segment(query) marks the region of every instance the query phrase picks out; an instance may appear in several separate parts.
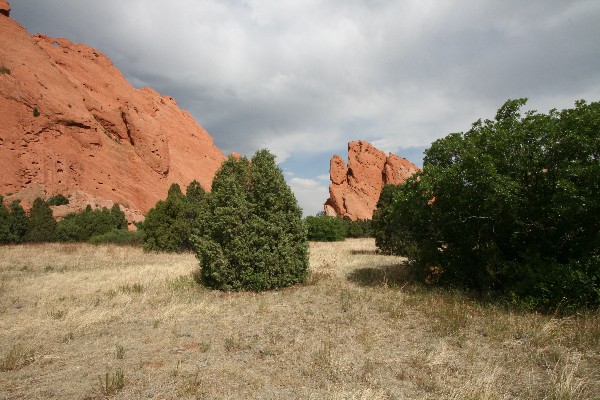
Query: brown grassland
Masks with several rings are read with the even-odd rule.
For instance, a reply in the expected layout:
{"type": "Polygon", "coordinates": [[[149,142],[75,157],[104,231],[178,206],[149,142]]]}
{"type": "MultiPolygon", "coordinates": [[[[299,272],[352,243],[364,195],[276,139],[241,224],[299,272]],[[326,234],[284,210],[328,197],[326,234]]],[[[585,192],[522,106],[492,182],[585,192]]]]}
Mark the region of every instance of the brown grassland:
{"type": "Polygon", "coordinates": [[[462,293],[426,287],[408,281],[401,258],[376,254],[373,240],[363,239],[331,244],[310,243],[311,274],[307,284],[267,293],[226,293],[204,289],[192,279],[199,266],[193,254],[144,254],[140,248],[61,244],[0,247],[0,399],[94,399],[107,397],[121,399],[480,399],[600,399],[600,311],[585,311],[566,317],[512,310],[506,306],[479,302],[462,293]]]}

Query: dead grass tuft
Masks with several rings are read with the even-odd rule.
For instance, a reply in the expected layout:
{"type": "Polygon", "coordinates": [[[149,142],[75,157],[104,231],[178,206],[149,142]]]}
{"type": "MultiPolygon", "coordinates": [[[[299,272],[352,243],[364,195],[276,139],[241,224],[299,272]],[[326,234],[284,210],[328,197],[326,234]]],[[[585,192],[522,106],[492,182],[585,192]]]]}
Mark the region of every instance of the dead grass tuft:
{"type": "Polygon", "coordinates": [[[7,371],[12,371],[20,369],[34,362],[35,361],[33,349],[27,349],[20,346],[14,345],[3,358],[0,364],[0,371],[4,372],[7,371]]]}

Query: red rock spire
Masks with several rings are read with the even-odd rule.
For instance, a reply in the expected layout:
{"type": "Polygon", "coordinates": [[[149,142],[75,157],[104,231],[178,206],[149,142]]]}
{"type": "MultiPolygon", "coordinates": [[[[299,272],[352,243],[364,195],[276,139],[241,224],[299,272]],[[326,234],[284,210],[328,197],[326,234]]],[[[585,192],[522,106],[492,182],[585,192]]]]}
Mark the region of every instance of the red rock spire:
{"type": "Polygon", "coordinates": [[[348,167],[339,155],[333,155],[330,164],[330,178],[332,182],[329,187],[330,197],[324,205],[324,212],[328,215],[335,215],[347,217],[353,220],[362,219],[371,219],[384,184],[400,184],[420,169],[406,159],[392,154],[386,155],[366,141],[353,141],[348,144],[348,167]]]}

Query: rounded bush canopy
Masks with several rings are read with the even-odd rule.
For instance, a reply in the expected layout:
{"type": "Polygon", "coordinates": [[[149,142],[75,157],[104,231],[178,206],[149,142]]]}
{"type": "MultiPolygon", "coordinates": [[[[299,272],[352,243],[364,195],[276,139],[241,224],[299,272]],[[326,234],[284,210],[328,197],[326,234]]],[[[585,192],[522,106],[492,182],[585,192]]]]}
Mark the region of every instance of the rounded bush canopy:
{"type": "Polygon", "coordinates": [[[306,227],[302,219],[302,213],[292,192],[275,162],[275,158],[268,150],[260,150],[250,159],[229,157],[214,177],[206,214],[194,241],[201,268],[201,281],[208,287],[224,290],[268,290],[288,286],[305,281],[308,270],[308,248],[306,227]]]}

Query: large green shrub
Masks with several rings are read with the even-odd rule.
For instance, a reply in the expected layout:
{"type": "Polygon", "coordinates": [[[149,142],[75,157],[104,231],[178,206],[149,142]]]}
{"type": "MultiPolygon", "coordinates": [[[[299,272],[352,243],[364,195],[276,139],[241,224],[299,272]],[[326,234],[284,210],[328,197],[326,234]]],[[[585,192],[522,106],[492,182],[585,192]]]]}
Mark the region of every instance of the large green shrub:
{"type": "Polygon", "coordinates": [[[305,218],[308,234],[308,240],[313,241],[330,242],[346,240],[347,232],[347,225],[344,220],[338,217],[329,216],[322,213],[315,216],[308,216],[305,218]]]}
{"type": "Polygon", "coordinates": [[[375,220],[377,242],[384,250],[408,256],[423,275],[441,282],[481,290],[500,290],[526,300],[534,306],[553,307],[559,305],[600,305],[600,178],[600,103],[577,102],[575,108],[561,111],[552,110],[547,114],[528,112],[522,117],[519,110],[527,100],[509,100],[498,111],[495,120],[477,121],[468,132],[452,134],[437,141],[427,150],[422,173],[387,193],[386,205],[379,208],[375,220]]]}
{"type": "Polygon", "coordinates": [[[48,205],[40,198],[36,198],[30,211],[29,221],[27,231],[25,237],[26,241],[39,243],[42,242],[53,242],[56,238],[56,222],[53,217],[52,211],[48,205]]]}
{"type": "Polygon", "coordinates": [[[214,177],[206,214],[195,238],[196,249],[201,268],[201,280],[208,287],[224,290],[266,290],[288,286],[305,280],[308,269],[308,249],[306,228],[302,219],[302,213],[292,192],[275,162],[275,157],[266,150],[256,152],[252,159],[228,157],[214,177]]]}

